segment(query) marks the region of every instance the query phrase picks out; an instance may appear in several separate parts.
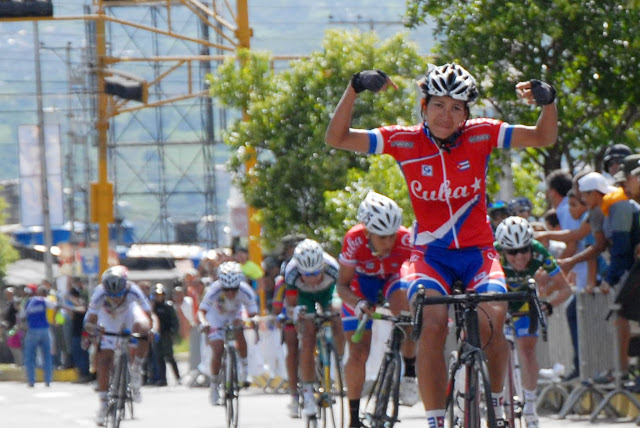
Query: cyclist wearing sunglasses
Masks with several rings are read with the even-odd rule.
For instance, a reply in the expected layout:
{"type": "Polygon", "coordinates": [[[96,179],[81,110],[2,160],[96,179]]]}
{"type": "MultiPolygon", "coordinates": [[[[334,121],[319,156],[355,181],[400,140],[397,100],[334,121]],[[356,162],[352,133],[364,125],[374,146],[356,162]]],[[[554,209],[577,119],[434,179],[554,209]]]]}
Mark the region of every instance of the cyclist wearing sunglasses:
{"type": "MultiPolygon", "coordinates": [[[[113,361],[114,351],[118,338],[114,336],[105,336],[99,337],[99,326],[105,331],[116,333],[126,329],[134,333],[146,335],[150,333],[152,319],[155,327],[158,325],[157,320],[152,314],[149,300],[138,286],[127,279],[128,269],[119,265],[108,268],[102,275],[101,282],[93,292],[84,321],[84,330],[87,334],[84,346],[88,348],[88,340],[99,340],[96,355],[97,392],[100,401],[100,405],[96,421],[99,426],[105,425],[107,405],[107,394],[109,383],[109,376],[113,361]]],[[[141,402],[140,388],[142,383],[142,365],[147,354],[149,344],[147,340],[139,340],[136,346],[135,355],[131,367],[131,383],[133,401],[141,402]]]]}
{"type": "MultiPolygon", "coordinates": [[[[342,313],[343,326],[349,345],[349,356],[345,366],[345,378],[348,390],[351,418],[350,427],[360,427],[359,412],[360,398],[366,374],[366,364],[370,351],[372,334],[371,330],[372,322],[368,323],[361,341],[355,344],[351,340],[362,314],[372,311],[378,303],[388,302],[391,311],[397,316],[402,311],[409,311],[405,281],[400,281],[400,270],[403,263],[408,260],[411,253],[411,239],[409,230],[402,225],[402,211],[395,201],[383,195],[370,191],[359,206],[357,217],[360,223],[351,228],[345,235],[339,260],[340,268],[337,289],[343,302],[342,313]]],[[[415,374],[415,341],[407,340],[401,345],[405,362],[405,375],[402,380],[400,394],[402,403],[411,406],[417,402],[418,396],[415,374]]]]}
{"type": "MultiPolygon", "coordinates": [[[[533,239],[533,229],[527,220],[518,216],[510,216],[497,227],[495,249],[501,253],[501,262],[506,278],[508,291],[524,291],[529,278],[534,278],[538,286],[538,292],[541,297],[553,296],[549,301],[541,301],[544,311],[548,314],[552,313],[552,308],[561,304],[571,296],[571,289],[553,257],[540,242],[533,239]]],[[[521,364],[522,382],[524,394],[524,403],[523,414],[528,428],[538,428],[538,419],[535,408],[537,383],[539,370],[535,350],[537,342],[538,332],[529,333],[530,316],[514,317],[513,324],[519,360],[521,364]]],[[[509,312],[514,313],[528,311],[528,303],[513,302],[509,304],[509,312]]]]}
{"type": "MultiPolygon", "coordinates": [[[[293,319],[296,326],[300,345],[299,354],[300,378],[304,403],[302,412],[304,416],[312,416],[317,414],[317,407],[314,395],[314,358],[316,329],[312,320],[299,316],[304,313],[314,313],[316,302],[326,311],[331,309],[338,275],[338,263],[332,256],[325,252],[319,243],[311,239],[304,239],[296,247],[292,258],[286,266],[285,271],[285,297],[288,317],[293,319]]],[[[344,336],[341,321],[337,316],[332,321],[334,339],[337,353],[341,357],[344,352],[344,336]]]]}

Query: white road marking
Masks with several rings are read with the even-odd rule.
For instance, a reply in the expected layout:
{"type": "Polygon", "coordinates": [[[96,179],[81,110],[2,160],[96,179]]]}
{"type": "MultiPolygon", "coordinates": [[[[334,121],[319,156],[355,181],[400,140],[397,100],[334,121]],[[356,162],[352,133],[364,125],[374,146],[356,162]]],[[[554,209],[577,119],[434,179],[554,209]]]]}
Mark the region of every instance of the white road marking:
{"type": "Polygon", "coordinates": [[[72,394],[68,392],[45,392],[41,393],[37,393],[33,394],[34,397],[39,398],[53,398],[68,397],[72,396],[72,394]]]}

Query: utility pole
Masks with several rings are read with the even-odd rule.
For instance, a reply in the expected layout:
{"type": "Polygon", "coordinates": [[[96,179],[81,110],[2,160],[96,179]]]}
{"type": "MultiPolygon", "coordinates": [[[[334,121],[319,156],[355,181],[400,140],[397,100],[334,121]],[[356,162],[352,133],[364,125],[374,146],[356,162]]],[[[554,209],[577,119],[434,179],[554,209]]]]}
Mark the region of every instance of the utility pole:
{"type": "Polygon", "coordinates": [[[46,149],[45,145],[44,126],[44,117],[42,95],[42,82],[40,58],[40,51],[39,30],[37,21],[33,21],[34,52],[35,58],[36,85],[37,99],[38,140],[40,152],[40,176],[42,207],[43,221],[43,238],[45,249],[44,255],[45,269],[45,277],[48,282],[53,285],[53,258],[51,253],[51,249],[53,242],[51,227],[48,186],[46,149]]]}
{"type": "MultiPolygon", "coordinates": [[[[249,258],[255,263],[260,265],[262,261],[262,254],[260,246],[260,224],[254,220],[257,211],[254,207],[248,206],[247,209],[249,238],[248,243],[249,258]]],[[[238,48],[249,49],[252,30],[249,26],[249,22],[247,0],[237,0],[237,27],[236,36],[238,40],[238,48]]],[[[256,156],[255,149],[249,148],[249,158],[245,164],[247,174],[256,164],[256,156]]],[[[249,117],[246,111],[243,111],[243,120],[248,121],[249,117]]]]}
{"type": "Polygon", "coordinates": [[[96,51],[96,66],[95,70],[97,94],[97,106],[98,112],[96,125],[98,144],[98,181],[91,184],[92,216],[92,222],[97,223],[99,227],[99,273],[102,274],[108,267],[109,243],[109,223],[114,222],[113,205],[113,185],[108,181],[107,166],[107,148],[109,121],[107,110],[108,99],[105,92],[106,48],[105,13],[102,1],[98,1],[98,9],[97,14],[102,18],[96,20],[95,26],[96,32],[96,51]]]}

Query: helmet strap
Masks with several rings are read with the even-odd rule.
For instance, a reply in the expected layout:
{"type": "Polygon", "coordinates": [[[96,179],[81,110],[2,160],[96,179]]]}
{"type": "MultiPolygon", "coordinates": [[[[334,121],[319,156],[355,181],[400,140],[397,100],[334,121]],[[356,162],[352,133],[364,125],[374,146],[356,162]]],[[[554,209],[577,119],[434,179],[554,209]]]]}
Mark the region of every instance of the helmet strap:
{"type": "Polygon", "coordinates": [[[427,132],[428,137],[432,139],[441,149],[450,154],[451,152],[451,148],[455,147],[458,138],[461,134],[464,126],[465,121],[461,127],[448,137],[445,139],[440,138],[431,133],[428,125],[426,121],[423,121],[423,124],[427,132]]]}

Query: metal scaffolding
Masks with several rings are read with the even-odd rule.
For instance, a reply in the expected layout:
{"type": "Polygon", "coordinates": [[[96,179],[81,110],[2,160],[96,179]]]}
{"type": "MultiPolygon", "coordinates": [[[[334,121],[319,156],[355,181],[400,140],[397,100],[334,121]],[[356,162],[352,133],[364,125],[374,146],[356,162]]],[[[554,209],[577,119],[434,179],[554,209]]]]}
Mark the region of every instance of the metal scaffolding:
{"type": "Polygon", "coordinates": [[[167,2],[103,2],[106,14],[112,18],[107,24],[107,56],[118,70],[134,74],[150,82],[147,106],[140,109],[119,102],[112,107],[119,113],[111,116],[107,148],[109,175],[114,184],[115,224],[133,224],[136,242],[197,242],[210,247],[225,245],[224,228],[227,222],[225,206],[229,188],[216,185],[229,182],[226,178],[219,180],[217,176],[226,174],[223,167],[228,151],[220,142],[221,131],[226,127],[226,114],[210,96],[181,97],[207,91],[205,75],[215,69],[219,61],[211,61],[210,47],[174,37],[163,32],[174,32],[191,39],[210,40],[210,25],[217,26],[220,31],[215,32],[216,53],[221,59],[224,50],[221,46],[226,42],[221,23],[204,22],[202,14],[195,14],[187,7],[167,2]],[[121,23],[125,21],[138,24],[141,28],[121,23]],[[161,32],[150,32],[143,28],[156,28],[161,32]]]}

